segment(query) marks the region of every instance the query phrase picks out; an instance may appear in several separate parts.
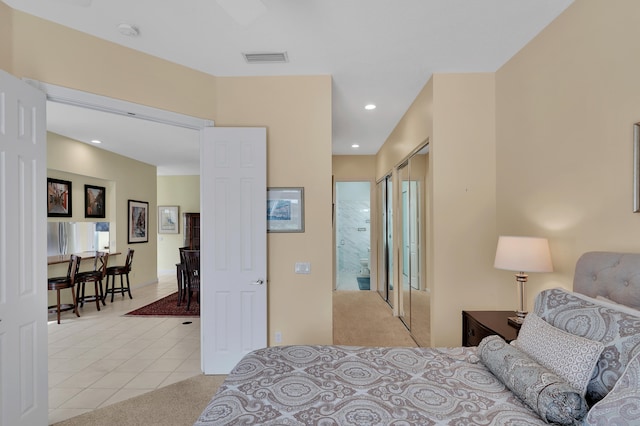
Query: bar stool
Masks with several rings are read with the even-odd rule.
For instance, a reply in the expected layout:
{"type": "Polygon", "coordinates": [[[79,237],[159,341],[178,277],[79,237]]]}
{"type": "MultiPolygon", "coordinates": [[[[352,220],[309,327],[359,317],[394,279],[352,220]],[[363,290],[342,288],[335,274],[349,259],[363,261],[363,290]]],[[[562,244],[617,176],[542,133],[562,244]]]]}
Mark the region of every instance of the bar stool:
{"type": "Polygon", "coordinates": [[[96,252],[93,265],[93,270],[78,273],[76,277],[76,281],[78,284],[78,289],[77,304],[83,307],[85,301],[89,302],[95,300],[97,309],[100,312],[100,302],[104,304],[104,296],[102,284],[102,281],[105,276],[107,268],[109,254],[105,252],[96,252]],[[95,291],[94,295],[85,296],[85,284],[88,282],[94,282],[94,287],[95,291]]]}
{"type": "Polygon", "coordinates": [[[75,290],[75,279],[79,264],[79,257],[75,255],[71,255],[69,262],[67,274],[66,276],[48,278],[48,290],[55,290],[57,294],[57,304],[48,307],[49,312],[57,312],[57,323],[60,324],[60,315],[61,311],[73,310],[78,318],[80,316],[77,309],[75,290]],[[71,289],[73,303],[69,304],[60,304],[60,291],[67,288],[71,289]]]}
{"type": "Polygon", "coordinates": [[[113,303],[115,293],[121,293],[124,298],[124,293],[127,292],[131,300],[132,296],[130,291],[129,272],[131,271],[133,255],[134,255],[134,250],[129,248],[127,254],[125,265],[108,267],[106,270],[106,289],[103,298],[103,303],[106,298],[107,294],[111,293],[111,302],[113,303]],[[120,275],[120,288],[115,288],[115,276],[120,275]],[[126,288],[123,283],[123,275],[126,276],[126,288]],[[109,288],[109,279],[111,276],[111,288],[109,288]]]}

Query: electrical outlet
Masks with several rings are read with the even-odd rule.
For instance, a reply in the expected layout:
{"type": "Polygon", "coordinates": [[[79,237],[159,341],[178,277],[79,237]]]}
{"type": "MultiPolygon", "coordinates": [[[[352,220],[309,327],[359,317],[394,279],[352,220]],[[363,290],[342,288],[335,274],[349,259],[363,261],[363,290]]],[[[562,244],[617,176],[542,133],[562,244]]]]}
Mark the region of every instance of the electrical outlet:
{"type": "Polygon", "coordinates": [[[275,343],[281,343],[282,341],[282,333],[280,331],[276,331],[275,334],[275,343]]]}

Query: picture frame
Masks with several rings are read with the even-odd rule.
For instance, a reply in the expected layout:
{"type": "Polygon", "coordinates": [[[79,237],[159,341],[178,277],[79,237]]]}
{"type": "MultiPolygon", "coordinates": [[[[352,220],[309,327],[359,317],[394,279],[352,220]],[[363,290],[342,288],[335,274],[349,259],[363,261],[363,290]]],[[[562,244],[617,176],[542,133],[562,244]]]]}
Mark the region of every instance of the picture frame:
{"type": "Polygon", "coordinates": [[[179,206],[158,206],[158,234],[179,234],[179,206]]]}
{"type": "Polygon", "coordinates": [[[148,209],[149,203],[147,202],[135,200],[128,200],[128,244],[139,243],[144,243],[148,242],[148,226],[149,218],[148,209]]]}
{"type": "Polygon", "coordinates": [[[72,217],[72,182],[69,181],[51,178],[47,178],[47,217],[72,217]]]}
{"type": "Polygon", "coordinates": [[[304,232],[304,187],[274,187],[267,189],[267,232],[274,233],[300,233],[304,232]]]}
{"type": "Polygon", "coordinates": [[[106,210],[106,187],[85,184],[84,186],[85,218],[105,218],[106,210]]]}

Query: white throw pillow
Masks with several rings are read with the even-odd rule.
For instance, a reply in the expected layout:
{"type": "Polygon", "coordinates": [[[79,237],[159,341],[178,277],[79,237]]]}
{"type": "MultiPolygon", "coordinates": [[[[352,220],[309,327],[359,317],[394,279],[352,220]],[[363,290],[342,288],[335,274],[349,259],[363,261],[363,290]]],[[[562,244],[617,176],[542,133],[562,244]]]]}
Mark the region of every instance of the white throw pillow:
{"type": "Polygon", "coordinates": [[[529,313],[523,323],[514,345],[534,359],[539,363],[557,374],[564,379],[584,396],[595,367],[604,348],[602,343],[568,333],[551,325],[533,313],[529,313]]]}

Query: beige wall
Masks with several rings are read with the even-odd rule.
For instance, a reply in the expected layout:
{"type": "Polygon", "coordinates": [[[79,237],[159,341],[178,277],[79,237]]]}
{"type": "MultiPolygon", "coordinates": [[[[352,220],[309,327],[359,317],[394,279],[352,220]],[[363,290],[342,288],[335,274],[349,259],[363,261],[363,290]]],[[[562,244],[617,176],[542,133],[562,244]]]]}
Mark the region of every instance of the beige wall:
{"type": "MultiPolygon", "coordinates": [[[[152,166],[52,133],[47,134],[47,158],[48,176],[72,181],[72,211],[73,215],[72,219],[50,218],[49,221],[98,221],[84,218],[84,184],[96,184],[107,188],[106,221],[110,222],[111,251],[116,250],[122,254],[109,260],[110,265],[123,264],[128,247],[135,249],[133,268],[130,275],[132,287],[157,282],[156,230],[157,225],[154,207],[156,203],[156,168],[152,166]],[[128,245],[127,229],[128,203],[129,199],[149,202],[149,243],[128,245]]],[[[64,275],[66,270],[64,265],[50,268],[50,274],[64,275]]]]}
{"type": "Polygon", "coordinates": [[[379,151],[376,156],[376,179],[380,179],[387,174],[402,161],[408,158],[409,155],[431,137],[433,133],[433,83],[431,78],[420,92],[400,121],[389,136],[379,151]]]}
{"type": "Polygon", "coordinates": [[[332,157],[332,172],[335,180],[338,181],[361,180],[368,180],[375,181],[376,167],[376,156],[372,155],[340,155],[332,157]]]}
{"type": "MultiPolygon", "coordinates": [[[[14,38],[12,48],[16,53],[13,64],[0,63],[3,69],[13,68],[12,73],[20,78],[24,77],[212,120],[219,126],[267,126],[268,166],[268,186],[305,186],[305,234],[270,234],[268,238],[269,310],[269,334],[271,339],[276,331],[282,331],[282,344],[299,343],[332,343],[331,244],[331,76],[218,78],[137,52],[16,11],[12,19],[14,38]],[[310,261],[312,274],[296,276],[293,271],[296,261],[310,261]]],[[[156,274],[156,255],[151,271],[156,274]]],[[[155,248],[156,234],[150,234],[155,248]]]]}
{"type": "MultiPolygon", "coordinates": [[[[496,278],[496,272],[492,267],[496,241],[495,226],[495,82],[493,73],[472,74],[436,74],[425,86],[377,155],[378,175],[386,173],[388,167],[395,167],[428,139],[430,144],[427,184],[428,188],[426,235],[427,246],[425,259],[428,285],[431,290],[431,346],[455,346],[461,344],[461,311],[465,309],[510,309],[510,305],[505,306],[504,298],[511,296],[496,278]]],[[[395,215],[396,236],[400,229],[400,222],[395,215]]]]}
{"type": "Polygon", "coordinates": [[[305,233],[272,233],[268,234],[269,338],[272,344],[275,331],[282,332],[282,344],[301,343],[332,343],[332,300],[331,169],[331,78],[327,76],[218,78],[218,114],[215,121],[217,126],[267,126],[267,184],[271,187],[305,187],[305,233]],[[311,262],[311,275],[294,274],[295,262],[311,262]]]}
{"type": "Polygon", "coordinates": [[[582,253],[593,250],[607,250],[640,252],[640,242],[634,237],[640,233],[640,215],[632,213],[632,156],[633,124],[640,120],[640,57],[636,54],[640,37],[640,2],[629,0],[606,2],[595,0],[581,0],[575,2],[558,18],[496,73],[497,125],[497,220],[499,233],[545,236],[549,238],[555,274],[532,274],[527,284],[530,308],[533,296],[543,288],[557,286],[571,288],[575,262],[582,253]]]}
{"type": "Polygon", "coordinates": [[[4,3],[0,1],[0,68],[10,73],[12,72],[11,59],[12,51],[13,31],[12,20],[13,10],[4,3]]]}
{"type": "Polygon", "coordinates": [[[168,274],[175,273],[176,269],[175,264],[180,262],[178,249],[183,246],[184,239],[182,215],[185,213],[200,212],[200,195],[199,191],[200,179],[199,175],[191,175],[187,176],[157,176],[157,199],[158,205],[179,206],[179,234],[158,234],[158,270],[159,274],[168,274]]]}
{"type": "MultiPolygon", "coordinates": [[[[583,0],[574,4],[495,74],[456,75],[436,74],[423,90],[432,90],[432,137],[431,141],[432,205],[432,255],[429,259],[429,279],[433,284],[432,345],[458,344],[460,336],[460,310],[465,309],[512,309],[518,299],[512,272],[494,270],[492,266],[497,236],[501,234],[549,236],[555,273],[531,275],[527,286],[528,308],[532,307],[532,299],[540,289],[559,285],[570,288],[576,259],[586,250],[640,251],[639,243],[630,237],[639,226],[640,216],[631,212],[632,190],[632,127],[638,119],[640,58],[633,54],[640,30],[633,20],[640,14],[640,3],[630,0],[604,4],[596,0],[583,0]]],[[[378,155],[378,175],[384,173],[422,140],[431,119],[426,103],[420,107],[418,98],[378,155]]]]}
{"type": "Polygon", "coordinates": [[[514,306],[516,299],[515,287],[496,279],[497,273],[493,268],[496,243],[495,117],[495,79],[492,73],[473,74],[437,74],[433,76],[433,139],[430,145],[430,169],[432,177],[431,200],[432,212],[430,256],[428,260],[432,293],[431,316],[433,346],[461,345],[461,311],[477,309],[508,309],[514,306]]]}
{"type": "Polygon", "coordinates": [[[14,74],[19,77],[26,77],[48,83],[72,88],[197,117],[209,119],[214,116],[216,96],[215,89],[215,77],[153,57],[18,11],[14,11],[13,24],[14,46],[14,74]]]}

